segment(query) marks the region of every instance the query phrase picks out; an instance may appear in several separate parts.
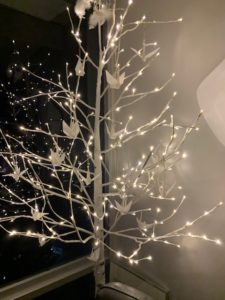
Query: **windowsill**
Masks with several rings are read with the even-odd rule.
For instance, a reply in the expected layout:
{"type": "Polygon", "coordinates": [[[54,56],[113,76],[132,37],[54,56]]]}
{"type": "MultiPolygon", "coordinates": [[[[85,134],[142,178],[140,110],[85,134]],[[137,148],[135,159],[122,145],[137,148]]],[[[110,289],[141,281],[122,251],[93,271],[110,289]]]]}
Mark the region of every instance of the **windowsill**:
{"type": "Polygon", "coordinates": [[[30,299],[41,295],[49,291],[65,284],[69,282],[77,279],[93,271],[93,263],[86,257],[81,258],[50,270],[17,282],[18,283],[11,284],[3,288],[0,288],[0,299],[9,300],[16,299],[21,300],[26,299],[30,299]]]}

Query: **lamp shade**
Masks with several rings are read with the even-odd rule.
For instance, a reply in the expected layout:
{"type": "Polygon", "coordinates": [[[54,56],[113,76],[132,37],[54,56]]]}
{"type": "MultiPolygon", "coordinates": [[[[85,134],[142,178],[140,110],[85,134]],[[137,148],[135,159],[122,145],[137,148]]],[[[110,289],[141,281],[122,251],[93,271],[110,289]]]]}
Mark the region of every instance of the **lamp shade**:
{"type": "Polygon", "coordinates": [[[204,112],[204,116],[210,128],[219,141],[225,146],[225,60],[223,60],[203,81],[200,85],[197,91],[197,97],[199,105],[204,112]]]}

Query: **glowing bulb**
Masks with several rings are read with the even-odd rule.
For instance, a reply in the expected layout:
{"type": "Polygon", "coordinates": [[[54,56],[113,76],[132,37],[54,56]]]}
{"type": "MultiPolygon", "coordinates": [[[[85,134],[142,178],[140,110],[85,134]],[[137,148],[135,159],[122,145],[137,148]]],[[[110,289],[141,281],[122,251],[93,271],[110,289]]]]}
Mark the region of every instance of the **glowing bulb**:
{"type": "Polygon", "coordinates": [[[182,155],[182,158],[186,158],[187,156],[186,152],[185,154],[184,152],[182,155]]]}
{"type": "Polygon", "coordinates": [[[129,259],[129,263],[132,265],[134,262],[132,259],[129,259]]]}
{"type": "Polygon", "coordinates": [[[11,236],[16,235],[17,231],[15,230],[12,231],[8,234],[11,236]]]}

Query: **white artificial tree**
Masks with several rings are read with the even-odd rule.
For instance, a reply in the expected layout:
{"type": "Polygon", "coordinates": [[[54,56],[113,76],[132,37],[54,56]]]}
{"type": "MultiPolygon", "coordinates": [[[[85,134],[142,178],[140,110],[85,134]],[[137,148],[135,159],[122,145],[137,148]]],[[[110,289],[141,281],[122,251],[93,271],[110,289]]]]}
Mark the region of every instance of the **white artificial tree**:
{"type": "MultiPolygon", "coordinates": [[[[11,206],[26,208],[24,213],[14,214],[8,213],[0,219],[0,226],[10,235],[31,237],[37,239],[42,247],[48,241],[57,240],[67,243],[92,243],[92,252],[89,258],[95,262],[95,277],[97,285],[105,282],[104,265],[106,249],[117,256],[133,264],[146,260],[152,260],[151,255],[142,256],[142,249],[154,243],[164,243],[179,247],[176,237],[185,237],[202,239],[221,245],[220,240],[197,234],[191,234],[188,229],[200,219],[213,212],[221,203],[211,208],[198,217],[170,230],[166,230],[166,223],[175,217],[185,198],[181,187],[168,178],[168,174],[177,161],[185,157],[182,147],[186,139],[193,130],[198,130],[197,120],[187,127],[175,123],[173,117],[169,112],[171,103],[176,96],[174,91],[156,117],[137,127],[132,126],[132,116],[123,124],[114,119],[114,113],[131,106],[154,94],[160,93],[173,79],[174,73],[163,85],[152,90],[137,92],[133,84],[143,76],[152,63],[159,55],[160,47],[153,41],[144,41],[140,49],[129,48],[130,56],[123,65],[120,58],[124,50],[121,46],[123,38],[142,26],[157,22],[148,20],[145,16],[133,22],[127,22],[127,17],[133,1],[129,0],[124,9],[119,9],[115,0],[78,0],[75,5],[75,12],[80,21],[77,27],[74,27],[69,8],[67,8],[72,27],[72,34],[79,47],[80,53],[77,59],[75,70],[70,70],[70,66],[66,64],[66,85],[58,76],[58,81],[42,77],[30,71],[28,67],[23,67],[24,72],[50,86],[49,90],[21,99],[24,105],[35,99],[40,102],[47,98],[49,103],[54,103],[62,113],[61,132],[53,134],[48,123],[38,128],[21,126],[22,138],[16,137],[0,131],[6,147],[0,153],[10,172],[6,173],[1,185],[7,195],[1,196],[1,201],[11,206]],[[160,138],[157,144],[146,149],[147,154],[140,157],[137,162],[130,162],[129,169],[123,168],[119,174],[112,174],[107,163],[107,157],[131,141],[144,135],[149,136],[159,128],[165,129],[168,142],[162,143],[160,138]],[[80,33],[80,26],[88,10],[90,11],[89,20],[89,29],[98,31],[98,40],[96,44],[99,56],[97,62],[89,54],[84,47],[80,33]],[[87,102],[80,93],[80,79],[86,76],[86,64],[91,64],[96,71],[96,85],[94,106],[87,102]],[[35,192],[31,198],[25,198],[6,184],[9,176],[17,183],[26,184],[35,192]],[[31,134],[37,136],[36,140],[46,137],[48,150],[36,151],[22,140],[31,134]],[[110,236],[129,240],[132,244],[130,253],[126,253],[113,248],[109,240],[110,236]],[[18,220],[24,220],[41,224],[37,229],[21,231],[11,226],[18,220]],[[153,208],[158,201],[174,201],[174,208],[163,217],[159,217],[160,208],[153,208]],[[68,209],[68,218],[53,207],[58,198],[63,200],[68,209]],[[79,226],[77,219],[80,209],[86,211],[89,227],[79,226]],[[140,66],[132,73],[130,67],[135,62],[140,66]],[[108,101],[108,96],[114,91],[113,102],[108,101]],[[101,142],[104,130],[107,142],[101,142]],[[75,90],[70,87],[71,81],[75,84],[75,90]],[[107,33],[103,35],[103,26],[105,26],[107,33]],[[165,229],[163,235],[158,227],[165,229]],[[105,218],[111,220],[105,225],[105,218]]],[[[183,21],[179,19],[172,21],[159,22],[164,24],[183,21]]]]}

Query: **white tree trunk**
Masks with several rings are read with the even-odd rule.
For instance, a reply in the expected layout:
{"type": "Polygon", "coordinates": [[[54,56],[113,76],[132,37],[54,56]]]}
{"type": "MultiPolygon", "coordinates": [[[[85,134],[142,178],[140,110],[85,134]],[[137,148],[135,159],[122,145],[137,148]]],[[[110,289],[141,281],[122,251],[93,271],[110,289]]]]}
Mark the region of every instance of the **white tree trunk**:
{"type": "Polygon", "coordinates": [[[94,173],[95,178],[94,185],[94,210],[96,214],[95,223],[95,228],[100,228],[96,232],[95,251],[98,258],[96,262],[94,276],[95,274],[95,283],[97,288],[101,285],[105,283],[105,264],[104,249],[104,245],[101,243],[104,239],[103,229],[104,223],[102,216],[104,212],[103,209],[102,184],[102,173],[101,152],[100,121],[101,99],[101,89],[103,66],[101,61],[102,57],[102,53],[100,50],[99,59],[99,66],[97,75],[96,94],[96,103],[95,107],[96,109],[95,113],[94,146],[94,153],[95,169],[94,173]]]}

